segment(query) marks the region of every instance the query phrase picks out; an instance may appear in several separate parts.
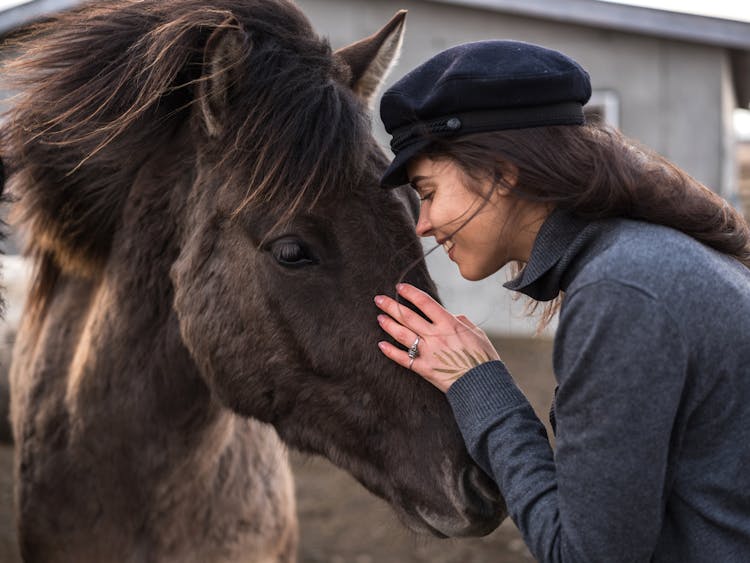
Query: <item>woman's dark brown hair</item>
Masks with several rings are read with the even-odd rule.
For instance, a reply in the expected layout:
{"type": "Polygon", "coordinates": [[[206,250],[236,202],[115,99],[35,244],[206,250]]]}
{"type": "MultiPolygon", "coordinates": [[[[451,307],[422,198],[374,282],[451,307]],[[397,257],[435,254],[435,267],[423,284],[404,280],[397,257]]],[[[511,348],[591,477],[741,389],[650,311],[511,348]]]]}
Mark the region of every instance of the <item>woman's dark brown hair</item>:
{"type": "MultiPolygon", "coordinates": [[[[616,217],[632,218],[662,225],[678,230],[750,267],[750,228],[742,215],[721,197],[658,154],[643,147],[611,128],[588,124],[580,126],[555,126],[480,133],[445,141],[436,140],[425,152],[433,158],[448,157],[462,169],[469,180],[468,187],[487,197],[480,187],[486,178],[494,178],[496,185],[512,189],[519,198],[540,202],[571,211],[582,218],[592,220],[616,217]],[[509,163],[516,167],[518,176],[514,186],[504,185],[502,177],[509,163]]],[[[555,313],[555,305],[544,314],[546,321],[555,313]]]]}
{"type": "Polygon", "coordinates": [[[721,197],[658,154],[638,145],[614,129],[592,125],[543,127],[475,134],[443,143],[435,143],[427,152],[431,157],[445,156],[457,163],[471,179],[501,178],[509,162],[518,169],[518,178],[512,190],[518,197],[544,203],[568,210],[583,218],[592,220],[615,217],[632,218],[662,225],[681,231],[702,243],[733,257],[750,269],[750,228],[740,213],[721,197]]]}

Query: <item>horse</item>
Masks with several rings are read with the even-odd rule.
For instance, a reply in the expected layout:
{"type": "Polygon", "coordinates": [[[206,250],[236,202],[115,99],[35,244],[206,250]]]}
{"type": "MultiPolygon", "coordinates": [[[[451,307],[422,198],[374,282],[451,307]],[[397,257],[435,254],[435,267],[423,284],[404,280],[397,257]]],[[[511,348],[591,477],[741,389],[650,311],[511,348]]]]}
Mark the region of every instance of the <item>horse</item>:
{"type": "Polygon", "coordinates": [[[6,161],[15,217],[35,269],[11,364],[11,416],[15,446],[16,508],[20,549],[26,562],[294,562],[299,534],[287,447],[327,457],[389,503],[408,528],[441,537],[489,534],[505,516],[504,502],[495,485],[469,458],[444,396],[418,377],[382,357],[375,343],[386,336],[378,329],[373,296],[390,291],[401,278],[435,295],[414,230],[415,197],[411,189],[381,190],[377,180],[389,161],[371,133],[370,105],[401,49],[406,13],[400,12],[376,34],[335,52],[314,30],[302,12],[288,0],[114,0],[84,4],[30,28],[14,46],[20,54],[5,71],[18,93],[0,140],[0,156],[6,161]]]}

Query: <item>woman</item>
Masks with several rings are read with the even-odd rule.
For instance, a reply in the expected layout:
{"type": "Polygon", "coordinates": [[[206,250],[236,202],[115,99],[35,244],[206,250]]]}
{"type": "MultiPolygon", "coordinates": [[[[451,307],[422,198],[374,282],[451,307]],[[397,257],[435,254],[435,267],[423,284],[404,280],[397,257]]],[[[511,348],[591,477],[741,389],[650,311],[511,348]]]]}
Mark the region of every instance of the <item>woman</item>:
{"type": "Polygon", "coordinates": [[[510,514],[534,556],[543,561],[605,562],[626,561],[750,561],[750,234],[747,224],[727,203],[661,157],[636,146],[615,131],[584,124],[582,108],[591,93],[588,75],[577,63],[557,52],[521,42],[492,41],[463,45],[441,53],[404,77],[384,95],[380,112],[397,156],[383,178],[385,187],[410,182],[422,200],[417,232],[442,244],[465,278],[478,281],[514,260],[524,267],[506,287],[548,304],[547,314],[560,311],[554,354],[554,370],[558,385],[551,412],[557,450],[553,453],[543,427],[483,332],[464,317],[451,315],[427,295],[410,285],[399,285],[398,294],[422,312],[429,321],[384,295],[375,297],[381,326],[403,349],[385,340],[378,345],[386,356],[420,375],[446,393],[471,456],[494,478],[505,497],[510,514]]]}

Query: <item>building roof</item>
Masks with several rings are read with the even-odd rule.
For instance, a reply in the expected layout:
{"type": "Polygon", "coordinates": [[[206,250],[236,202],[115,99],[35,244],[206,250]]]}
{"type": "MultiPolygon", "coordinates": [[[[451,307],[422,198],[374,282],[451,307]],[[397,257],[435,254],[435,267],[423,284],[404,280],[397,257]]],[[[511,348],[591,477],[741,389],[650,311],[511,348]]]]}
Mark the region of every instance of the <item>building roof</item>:
{"type": "Polygon", "coordinates": [[[595,0],[428,0],[436,3],[449,4],[502,12],[566,23],[621,31],[668,38],[697,43],[709,44],[732,49],[750,50],[750,22],[738,21],[595,0]]]}
{"type": "Polygon", "coordinates": [[[576,25],[640,34],[715,46],[728,49],[737,107],[749,108],[750,104],[750,22],[738,21],[595,0],[427,0],[435,3],[448,4],[512,14],[576,25]]]}
{"type": "Polygon", "coordinates": [[[82,0],[31,0],[13,6],[9,8],[0,8],[0,37],[21,26],[43,18],[45,15],[67,9],[81,3],[82,0]]]}
{"type": "MultiPolygon", "coordinates": [[[[515,14],[567,23],[657,36],[750,51],[750,22],[738,21],[609,2],[598,0],[427,0],[436,3],[450,4],[515,14]]],[[[47,13],[58,11],[79,4],[82,0],[24,0],[19,5],[4,9],[0,8],[0,36],[13,28],[38,18],[47,13]]]]}
{"type": "MultiPolygon", "coordinates": [[[[594,0],[427,0],[433,2],[501,12],[577,25],[655,36],[684,41],[718,46],[729,50],[737,105],[744,107],[750,106],[750,22],[737,21],[594,0]]],[[[0,9],[0,37],[13,29],[42,17],[46,14],[68,8],[80,3],[82,0],[31,0],[7,9],[0,9]]]]}

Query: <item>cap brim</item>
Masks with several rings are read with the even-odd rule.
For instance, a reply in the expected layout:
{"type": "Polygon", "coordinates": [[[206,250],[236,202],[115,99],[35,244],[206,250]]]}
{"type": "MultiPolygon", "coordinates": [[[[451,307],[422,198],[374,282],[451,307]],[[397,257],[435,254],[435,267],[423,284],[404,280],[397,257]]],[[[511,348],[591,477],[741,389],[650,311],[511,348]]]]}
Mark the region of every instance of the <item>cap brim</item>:
{"type": "Polygon", "coordinates": [[[393,188],[409,183],[409,179],[406,168],[409,161],[415,156],[426,148],[430,144],[430,140],[426,139],[422,139],[404,148],[398,152],[391,163],[382,176],[380,182],[381,187],[388,188],[393,188]]]}

